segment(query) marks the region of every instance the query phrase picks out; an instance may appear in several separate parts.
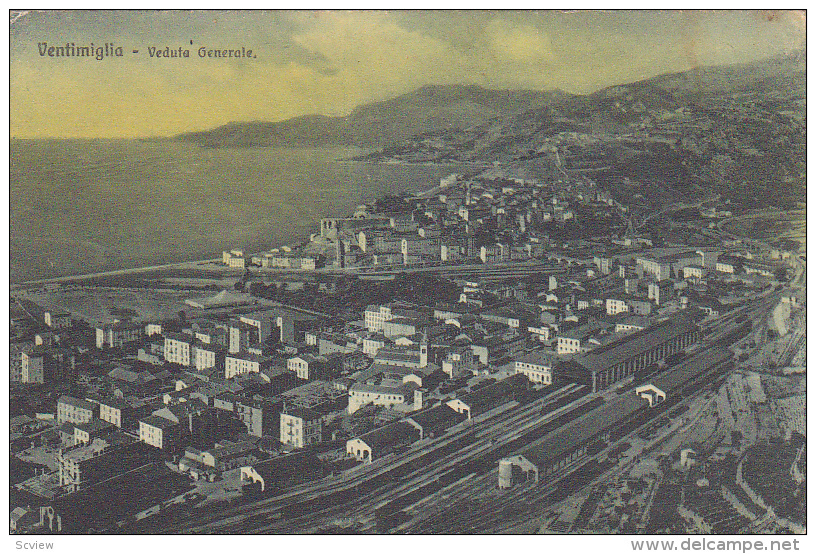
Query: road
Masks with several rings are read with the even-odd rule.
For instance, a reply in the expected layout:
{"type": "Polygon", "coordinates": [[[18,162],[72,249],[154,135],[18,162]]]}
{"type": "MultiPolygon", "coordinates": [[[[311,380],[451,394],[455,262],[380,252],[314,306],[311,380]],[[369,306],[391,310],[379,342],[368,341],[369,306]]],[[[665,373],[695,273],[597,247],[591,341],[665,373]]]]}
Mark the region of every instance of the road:
{"type": "Polygon", "coordinates": [[[32,285],[37,285],[51,283],[61,283],[94,278],[136,274],[159,270],[188,268],[213,263],[220,262],[220,259],[212,259],[210,260],[198,260],[159,265],[143,267],[124,269],[93,273],[77,275],[64,276],[38,280],[26,281],[20,284],[13,284],[12,289],[26,288],[32,285]]]}

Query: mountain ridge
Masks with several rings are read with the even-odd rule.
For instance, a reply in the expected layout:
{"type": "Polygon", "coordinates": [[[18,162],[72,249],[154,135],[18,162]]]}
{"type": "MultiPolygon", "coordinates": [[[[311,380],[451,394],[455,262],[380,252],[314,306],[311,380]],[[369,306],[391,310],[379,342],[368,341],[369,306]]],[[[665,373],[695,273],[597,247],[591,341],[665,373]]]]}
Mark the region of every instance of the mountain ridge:
{"type": "Polygon", "coordinates": [[[347,116],[304,115],[278,122],[259,121],[233,122],[208,130],[177,135],[174,139],[210,147],[286,146],[352,146],[380,148],[420,135],[468,128],[494,118],[558,102],[569,95],[563,91],[503,90],[485,89],[476,85],[426,85],[409,93],[385,100],[358,106],[347,116]]]}
{"type": "MultiPolygon", "coordinates": [[[[703,66],[684,71],[667,73],[629,83],[613,85],[588,94],[572,94],[556,89],[546,91],[485,89],[477,85],[427,85],[397,97],[359,106],[346,116],[305,115],[278,122],[259,121],[233,122],[208,130],[177,135],[174,139],[213,148],[271,146],[297,147],[352,146],[379,150],[385,158],[394,152],[427,147],[442,142],[442,151],[448,147],[462,149],[455,157],[461,160],[481,157],[484,153],[480,147],[491,142],[491,134],[514,135],[516,127],[523,134],[549,133],[556,129],[590,134],[624,132],[652,112],[670,112],[698,104],[713,96],[747,92],[775,93],[784,88],[798,89],[804,87],[806,52],[797,51],[789,54],[748,63],[719,66],[703,66]]],[[[490,155],[504,147],[500,144],[489,147],[490,155]]]]}

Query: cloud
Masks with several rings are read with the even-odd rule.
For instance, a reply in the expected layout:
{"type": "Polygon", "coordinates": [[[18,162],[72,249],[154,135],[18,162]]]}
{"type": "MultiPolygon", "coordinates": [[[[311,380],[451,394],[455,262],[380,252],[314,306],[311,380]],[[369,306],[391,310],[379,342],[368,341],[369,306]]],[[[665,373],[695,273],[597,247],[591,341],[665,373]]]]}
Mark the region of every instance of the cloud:
{"type": "Polygon", "coordinates": [[[360,103],[359,98],[383,100],[428,83],[457,83],[468,78],[468,61],[447,43],[415,30],[409,30],[397,24],[387,12],[316,12],[311,17],[310,25],[302,32],[292,36],[293,42],[305,50],[325,59],[338,70],[332,76],[342,92],[338,109],[349,111],[360,103]]]}
{"type": "Polygon", "coordinates": [[[556,57],[550,37],[545,33],[530,25],[516,25],[503,19],[494,19],[487,26],[485,30],[491,46],[500,56],[512,61],[540,63],[554,61],[556,57]]]}
{"type": "Polygon", "coordinates": [[[280,120],[311,113],[343,116],[361,104],[388,99],[428,84],[475,84],[491,88],[536,89],[560,88],[569,92],[588,93],[605,86],[647,78],[662,73],[685,70],[694,65],[745,62],[804,47],[804,12],[761,12],[757,11],[693,12],[419,11],[98,11],[32,12],[12,25],[10,54],[11,130],[14,136],[128,137],[170,135],[243,120],[280,120]],[[190,59],[186,61],[128,57],[100,62],[73,58],[49,59],[38,56],[37,41],[113,42],[127,46],[202,44],[227,47],[245,45],[257,51],[258,59],[235,61],[190,59]]]}

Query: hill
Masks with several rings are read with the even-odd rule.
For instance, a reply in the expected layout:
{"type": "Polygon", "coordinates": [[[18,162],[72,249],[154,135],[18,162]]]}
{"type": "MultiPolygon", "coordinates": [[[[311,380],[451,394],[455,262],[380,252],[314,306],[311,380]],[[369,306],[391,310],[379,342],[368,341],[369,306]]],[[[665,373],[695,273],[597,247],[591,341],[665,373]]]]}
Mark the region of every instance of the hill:
{"type": "Polygon", "coordinates": [[[439,163],[482,162],[533,175],[557,171],[588,175],[606,187],[621,189],[620,183],[628,183],[626,196],[633,197],[664,191],[677,195],[717,194],[747,207],[764,207],[770,203],[782,207],[794,207],[805,198],[805,110],[806,102],[805,53],[798,53],[748,64],[697,68],[686,72],[663,75],[629,84],[612,86],[587,95],[564,95],[559,101],[513,114],[503,115],[467,129],[446,131],[432,137],[418,136],[365,158],[371,161],[439,163]]]}
{"type": "Polygon", "coordinates": [[[476,86],[451,85],[447,86],[426,86],[407,94],[381,102],[360,106],[346,117],[329,117],[317,115],[303,116],[280,122],[236,122],[210,130],[179,135],[176,139],[211,147],[274,146],[342,146],[383,147],[421,135],[464,130],[496,118],[558,102],[568,96],[562,92],[489,90],[476,86]]]}

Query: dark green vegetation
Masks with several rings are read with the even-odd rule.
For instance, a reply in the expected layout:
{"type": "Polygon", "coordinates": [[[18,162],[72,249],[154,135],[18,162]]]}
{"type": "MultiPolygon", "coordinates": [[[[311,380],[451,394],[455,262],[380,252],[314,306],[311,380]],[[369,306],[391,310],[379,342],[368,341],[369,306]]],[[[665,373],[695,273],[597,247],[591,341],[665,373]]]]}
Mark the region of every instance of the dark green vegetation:
{"type": "Polygon", "coordinates": [[[459,289],[452,281],[431,275],[398,273],[393,280],[379,281],[367,281],[356,278],[346,278],[337,283],[336,291],[332,294],[317,294],[319,286],[317,283],[307,283],[302,290],[288,291],[274,283],[269,285],[257,282],[250,283],[247,291],[255,296],[281,302],[287,305],[333,314],[359,314],[370,304],[384,304],[396,300],[400,300],[422,305],[433,305],[439,302],[459,302],[459,289]]]}

